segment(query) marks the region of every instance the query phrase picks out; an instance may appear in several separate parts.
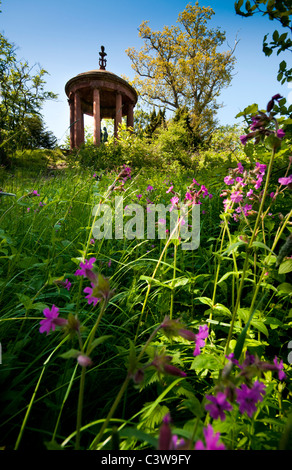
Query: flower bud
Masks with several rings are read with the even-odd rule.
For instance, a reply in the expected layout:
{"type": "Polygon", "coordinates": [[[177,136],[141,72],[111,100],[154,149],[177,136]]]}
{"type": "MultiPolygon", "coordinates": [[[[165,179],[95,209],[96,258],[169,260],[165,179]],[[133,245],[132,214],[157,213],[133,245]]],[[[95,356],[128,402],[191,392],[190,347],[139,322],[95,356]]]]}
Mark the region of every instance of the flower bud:
{"type": "Polygon", "coordinates": [[[81,354],[77,356],[77,362],[78,362],[80,366],[85,367],[91,366],[92,365],[92,361],[91,360],[88,356],[81,354]]]}

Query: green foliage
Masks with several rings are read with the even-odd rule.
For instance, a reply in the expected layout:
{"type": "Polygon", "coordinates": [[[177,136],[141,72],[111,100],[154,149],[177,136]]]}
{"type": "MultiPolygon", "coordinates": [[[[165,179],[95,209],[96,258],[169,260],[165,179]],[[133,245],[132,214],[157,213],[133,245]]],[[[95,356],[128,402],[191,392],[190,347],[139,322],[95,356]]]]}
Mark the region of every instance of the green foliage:
{"type": "Polygon", "coordinates": [[[26,62],[18,61],[16,56],[15,47],[0,33],[0,70],[1,92],[0,115],[0,149],[1,163],[6,165],[8,161],[7,154],[14,150],[28,148],[42,148],[46,147],[50,148],[54,146],[56,141],[52,133],[46,131],[44,125],[41,115],[41,110],[45,100],[56,99],[57,96],[53,93],[45,90],[45,82],[44,78],[47,73],[46,70],[40,67],[35,71],[36,67],[32,67],[26,62]]]}
{"type": "MultiPolygon", "coordinates": [[[[263,52],[268,57],[276,50],[278,56],[281,52],[292,51],[292,40],[290,36],[292,31],[292,20],[291,22],[292,13],[291,0],[253,0],[253,2],[247,1],[244,3],[244,0],[235,1],[235,9],[237,14],[246,17],[250,17],[257,13],[262,13],[263,16],[268,16],[269,20],[275,20],[279,22],[283,28],[288,28],[289,32],[279,33],[276,29],[272,35],[272,40],[268,41],[268,34],[264,36],[263,43],[263,52]],[[245,11],[242,9],[244,4],[245,11]]],[[[277,79],[281,84],[292,81],[292,68],[288,69],[287,63],[284,60],[280,62],[277,79]]]]}
{"type": "Polygon", "coordinates": [[[136,75],[132,83],[138,91],[140,98],[151,106],[160,106],[171,111],[186,107],[190,113],[191,121],[191,127],[196,137],[204,140],[209,137],[216,124],[216,112],[220,106],[216,100],[221,90],[229,85],[235,60],[233,56],[235,48],[222,53],[220,49],[226,40],[225,33],[218,28],[214,29],[208,28],[208,22],[215,13],[210,7],[201,7],[197,1],[195,5],[188,4],[178,17],[177,24],[170,27],[165,25],[162,31],[153,31],[145,20],[139,27],[139,36],[144,40],[144,44],[140,52],[131,47],[126,51],[132,62],[136,75]]]}
{"type": "MultiPolygon", "coordinates": [[[[56,170],[44,169],[48,165],[57,167],[66,160],[60,151],[35,151],[19,152],[13,161],[13,173],[1,176],[5,191],[16,195],[12,197],[2,195],[0,203],[0,266],[1,300],[0,339],[2,346],[1,384],[3,388],[1,413],[2,445],[9,449],[15,447],[41,449],[70,449],[80,440],[81,449],[111,447],[112,423],[120,449],[152,449],[157,446],[160,426],[165,415],[171,412],[174,433],[194,443],[201,439],[205,422],[210,418],[205,408],[207,395],[213,394],[223,379],[240,386],[236,369],[229,370],[225,361],[226,353],[234,352],[241,362],[247,350],[263,361],[273,362],[274,355],[283,360],[287,380],[279,381],[276,374],[268,369],[256,377],[266,385],[264,401],[259,403],[252,419],[240,412],[236,403],[224,420],[213,419],[213,427],[228,449],[276,449],[289,445],[289,410],[291,402],[291,367],[287,362],[291,325],[291,268],[288,239],[291,232],[288,214],[291,209],[291,198],[288,187],[282,188],[274,202],[267,197],[265,209],[274,214],[263,218],[258,233],[254,227],[255,217],[251,214],[236,221],[234,208],[224,213],[221,194],[227,169],[236,170],[238,161],[243,161],[246,171],[252,170],[255,163],[242,159],[242,150],[238,145],[238,128],[219,128],[208,149],[201,149],[206,165],[205,170],[192,170],[179,162],[188,150],[187,132],[181,120],[174,120],[158,132],[152,141],[132,135],[122,126],[118,143],[80,149],[78,155],[67,157],[67,168],[56,170]],[[185,252],[168,238],[158,240],[136,239],[92,240],[92,209],[101,199],[113,207],[115,194],[124,195],[124,206],[137,201],[137,195],[141,195],[140,204],[146,208],[146,201],[168,204],[172,195],[166,192],[171,184],[183,196],[194,177],[201,184],[205,183],[214,197],[202,199],[200,247],[195,251],[185,252]],[[88,304],[83,290],[90,285],[88,279],[74,274],[81,261],[96,257],[95,269],[109,279],[110,290],[114,290],[104,313],[99,305],[88,304]],[[192,333],[197,333],[200,325],[207,324],[211,331],[199,356],[193,357],[194,343],[182,337],[167,334],[159,327],[170,312],[174,321],[180,319],[192,333]],[[38,330],[43,310],[53,305],[60,307],[60,317],[67,319],[72,328],[76,328],[76,316],[82,325],[79,340],[76,333],[67,337],[59,327],[48,336],[40,334],[38,330]],[[113,182],[127,159],[137,162],[137,167],[123,185],[123,193],[113,192],[113,182]],[[186,373],[186,377],[173,377],[150,365],[158,357],[172,359],[170,365],[186,373]],[[93,364],[86,370],[86,377],[77,361],[83,342],[93,364]],[[151,147],[160,157],[159,166],[142,166],[151,147]],[[92,153],[104,166],[97,178],[97,160],[91,161],[92,153]],[[78,395],[84,386],[84,397],[81,416],[78,395]],[[116,151],[116,170],[110,160],[116,151]],[[248,247],[246,241],[253,237],[253,232],[258,234],[248,247]],[[66,289],[65,279],[72,283],[70,290],[66,289]],[[76,412],[82,423],[76,426],[76,412]],[[92,170],[86,167],[93,162],[92,170]]],[[[254,147],[253,158],[258,162],[263,156],[260,145],[254,147]]],[[[270,179],[269,190],[276,192],[277,179],[270,179]]],[[[255,199],[253,206],[256,211],[260,207],[255,199]]]]}

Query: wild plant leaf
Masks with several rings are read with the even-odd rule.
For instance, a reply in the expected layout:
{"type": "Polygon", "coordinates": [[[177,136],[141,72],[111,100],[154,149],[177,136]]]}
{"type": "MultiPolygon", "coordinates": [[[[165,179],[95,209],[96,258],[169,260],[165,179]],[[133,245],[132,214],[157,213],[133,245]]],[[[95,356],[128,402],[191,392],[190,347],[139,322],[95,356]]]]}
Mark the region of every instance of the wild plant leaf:
{"type": "Polygon", "coordinates": [[[256,312],[261,304],[262,304],[267,295],[267,291],[262,297],[258,303],[258,305],[254,309],[251,314],[246,324],[238,338],[234,351],[234,353],[235,359],[239,360],[240,357],[244,346],[248,329],[253,317],[256,312]]]}
{"type": "Polygon", "coordinates": [[[161,423],[165,415],[169,413],[169,409],[166,405],[161,405],[155,401],[155,402],[146,404],[142,410],[141,419],[140,417],[140,422],[137,427],[142,427],[142,426],[147,428],[154,429],[157,425],[161,423]]]}
{"type": "Polygon", "coordinates": [[[239,272],[234,271],[230,271],[226,273],[220,278],[220,280],[216,283],[219,284],[225,280],[231,275],[237,276],[243,272],[241,271],[237,271],[239,272]]]}
{"type": "Polygon", "coordinates": [[[245,245],[246,247],[246,242],[242,241],[237,241],[239,242],[236,242],[232,244],[224,251],[222,255],[225,256],[223,255],[229,254],[233,251],[236,251],[238,247],[245,245]]]}
{"type": "Polygon", "coordinates": [[[257,329],[267,337],[269,336],[269,333],[267,328],[264,323],[264,322],[257,320],[252,320],[251,323],[252,326],[257,329]]]}
{"type": "Polygon", "coordinates": [[[122,438],[127,438],[129,437],[142,442],[146,442],[152,446],[153,448],[157,448],[158,444],[158,439],[154,437],[150,434],[144,432],[136,428],[131,427],[127,426],[118,431],[119,437],[122,438]]]}
{"type": "Polygon", "coordinates": [[[280,264],[278,272],[280,273],[278,274],[286,274],[292,271],[292,259],[288,259],[286,260],[280,264]]]}
{"type": "Polygon", "coordinates": [[[196,370],[197,373],[201,371],[202,370],[218,370],[221,366],[220,362],[214,355],[208,354],[201,354],[193,359],[191,366],[191,370],[196,370]]]}
{"type": "Polygon", "coordinates": [[[292,284],[287,282],[283,282],[285,283],[281,283],[278,287],[277,290],[279,294],[292,294],[292,284]]]}
{"type": "Polygon", "coordinates": [[[231,311],[225,306],[224,305],[220,303],[216,303],[214,307],[214,311],[222,312],[222,313],[226,314],[226,315],[231,317],[232,315],[231,311]]]}
{"type": "Polygon", "coordinates": [[[148,284],[152,284],[153,283],[157,285],[162,287],[166,287],[170,289],[172,289],[172,286],[170,284],[166,283],[164,283],[156,279],[149,276],[141,275],[139,279],[139,280],[143,280],[147,281],[148,284]]]}
{"type": "Polygon", "coordinates": [[[254,241],[252,244],[252,246],[259,247],[257,248],[262,248],[269,251],[269,252],[273,253],[273,252],[267,245],[263,243],[258,241],[254,241]]]}
{"type": "Polygon", "coordinates": [[[59,356],[63,358],[65,359],[74,358],[76,358],[80,353],[81,352],[75,349],[71,349],[69,350],[59,356]]]}
{"type": "Polygon", "coordinates": [[[91,353],[93,349],[97,347],[97,346],[101,344],[109,338],[113,336],[114,335],[105,335],[94,339],[91,344],[90,349],[88,353],[89,354],[91,353]]]}
{"type": "Polygon", "coordinates": [[[193,396],[192,397],[183,401],[183,406],[185,407],[194,414],[194,416],[198,417],[200,418],[204,416],[204,410],[203,410],[200,402],[197,397],[193,396]]]}
{"type": "Polygon", "coordinates": [[[198,300],[202,303],[207,305],[211,307],[213,307],[212,299],[211,299],[207,297],[197,297],[196,300],[198,300]]]}

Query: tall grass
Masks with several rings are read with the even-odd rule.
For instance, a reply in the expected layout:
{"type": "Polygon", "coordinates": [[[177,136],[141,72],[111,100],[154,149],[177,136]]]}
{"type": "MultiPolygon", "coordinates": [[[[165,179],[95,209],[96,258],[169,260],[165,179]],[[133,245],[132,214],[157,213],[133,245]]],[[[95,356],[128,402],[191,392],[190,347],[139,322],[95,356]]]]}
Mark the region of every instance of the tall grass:
{"type": "MultiPolygon", "coordinates": [[[[1,298],[0,339],[2,347],[1,382],[2,390],[1,445],[8,449],[36,448],[41,449],[130,449],[157,448],[163,420],[170,413],[179,437],[191,448],[204,436],[204,431],[210,422],[228,449],[276,449],[288,435],[291,400],[291,368],[287,361],[290,321],[291,285],[288,250],[279,261],[279,252],[290,232],[291,212],[289,206],[288,186],[278,186],[278,177],[273,175],[274,152],[267,169],[261,198],[252,202],[255,213],[245,213],[236,221],[236,203],[223,206],[226,169],[191,174],[180,166],[177,175],[172,170],[132,169],[131,179],[124,172],[87,170],[76,167],[50,171],[43,166],[36,171],[22,167],[9,174],[2,172],[2,189],[16,196],[2,196],[0,202],[0,252],[1,298]],[[186,193],[207,185],[208,197],[201,198],[201,232],[199,249],[184,252],[178,240],[168,235],[163,239],[94,239],[94,223],[100,213],[92,211],[102,203],[114,206],[114,195],[123,195],[124,206],[137,201],[146,209],[147,202],[169,204],[171,196],[170,187],[183,200],[186,193]],[[255,413],[251,417],[240,411],[231,396],[242,383],[242,375],[230,361],[230,352],[244,370],[250,387],[254,378],[261,379],[266,388],[258,401],[255,413]],[[234,409],[219,419],[206,412],[206,398],[228,388],[234,409]],[[56,305],[67,324],[46,335],[39,332],[44,310],[51,309],[56,305]],[[278,367],[262,364],[273,364],[275,356],[284,361],[285,381],[277,377],[278,367]],[[95,258],[94,266],[81,275],[74,274],[90,258],[95,258]],[[83,291],[91,285],[93,290],[89,296],[101,299],[90,304],[83,291]],[[247,364],[247,350],[258,358],[259,362],[247,364]],[[201,354],[193,355],[195,343],[203,340],[201,354]],[[279,195],[270,208],[270,191],[277,191],[279,195]],[[200,327],[208,325],[208,336],[203,338],[200,327]]],[[[245,162],[246,172],[255,170],[253,164],[245,162]]],[[[234,177],[238,167],[233,163],[234,177]]]]}

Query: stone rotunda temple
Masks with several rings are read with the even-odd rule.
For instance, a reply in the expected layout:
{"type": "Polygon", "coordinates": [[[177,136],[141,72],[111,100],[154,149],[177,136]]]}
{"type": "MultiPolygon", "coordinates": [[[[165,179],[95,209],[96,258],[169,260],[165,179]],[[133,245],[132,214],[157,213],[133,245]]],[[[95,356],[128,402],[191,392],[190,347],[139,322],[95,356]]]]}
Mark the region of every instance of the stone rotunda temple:
{"type": "Polygon", "coordinates": [[[133,113],[134,107],[137,102],[137,94],[133,87],[126,81],[120,77],[106,70],[106,62],[104,48],[105,47],[101,46],[99,65],[99,70],[94,70],[78,74],[67,82],[65,86],[65,90],[70,108],[70,143],[71,149],[78,147],[84,142],[84,113],[94,118],[94,143],[99,146],[101,139],[101,119],[106,118],[114,119],[114,134],[117,138],[118,128],[123,116],[127,116],[127,127],[133,127],[133,113]]]}

